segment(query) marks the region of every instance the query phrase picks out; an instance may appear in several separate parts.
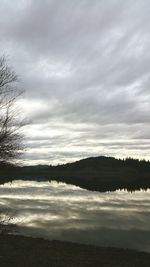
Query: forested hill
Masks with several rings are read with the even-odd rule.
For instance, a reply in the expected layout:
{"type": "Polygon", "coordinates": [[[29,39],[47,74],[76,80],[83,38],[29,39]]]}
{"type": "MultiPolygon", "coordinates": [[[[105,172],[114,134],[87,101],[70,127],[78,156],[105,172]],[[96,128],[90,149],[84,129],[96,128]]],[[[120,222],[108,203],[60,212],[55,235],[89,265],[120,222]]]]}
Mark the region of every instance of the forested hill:
{"type": "MultiPolygon", "coordinates": [[[[92,157],[84,159],[71,163],[69,163],[62,165],[54,166],[57,168],[63,168],[80,169],[84,168],[94,169],[98,169],[98,170],[104,167],[115,168],[123,167],[134,168],[139,168],[145,170],[150,170],[150,161],[140,160],[131,158],[121,159],[117,159],[113,157],[110,157],[101,156],[97,157],[92,157]]],[[[50,167],[52,167],[51,165],[50,167]]]]}
{"type": "Polygon", "coordinates": [[[20,167],[14,167],[10,166],[3,168],[1,167],[0,175],[3,179],[7,177],[14,179],[26,179],[47,178],[50,180],[55,180],[72,184],[82,187],[86,189],[100,191],[112,191],[118,189],[137,190],[150,188],[150,162],[143,160],[141,161],[134,159],[129,158],[124,160],[118,159],[111,157],[102,157],[94,157],[85,159],[72,163],[68,163],[63,165],[53,166],[41,166],[43,165],[20,167]]]}

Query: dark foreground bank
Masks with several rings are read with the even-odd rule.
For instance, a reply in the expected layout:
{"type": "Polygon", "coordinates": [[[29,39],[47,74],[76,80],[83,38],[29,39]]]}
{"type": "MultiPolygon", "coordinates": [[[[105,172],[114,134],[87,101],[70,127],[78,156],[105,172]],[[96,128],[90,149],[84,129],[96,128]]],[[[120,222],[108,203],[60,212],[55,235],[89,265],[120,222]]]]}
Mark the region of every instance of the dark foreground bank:
{"type": "Polygon", "coordinates": [[[104,266],[111,267],[150,267],[150,254],[142,252],[138,252],[129,250],[109,248],[103,248],[85,245],[76,244],[64,242],[54,241],[49,241],[38,238],[33,238],[20,236],[4,235],[0,235],[0,267],[40,267],[86,267],[84,266],[91,267],[106,267],[104,266]]]}

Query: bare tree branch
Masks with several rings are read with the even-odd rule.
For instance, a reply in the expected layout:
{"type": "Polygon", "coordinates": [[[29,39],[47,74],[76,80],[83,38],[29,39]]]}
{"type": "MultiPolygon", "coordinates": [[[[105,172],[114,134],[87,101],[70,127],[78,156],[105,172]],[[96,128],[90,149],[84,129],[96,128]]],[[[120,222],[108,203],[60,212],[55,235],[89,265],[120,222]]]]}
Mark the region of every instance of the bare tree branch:
{"type": "Polygon", "coordinates": [[[21,136],[19,132],[20,126],[21,125],[17,122],[16,124],[16,117],[14,111],[16,101],[22,92],[17,90],[16,83],[18,80],[18,78],[16,74],[7,63],[5,56],[1,56],[3,57],[0,57],[0,163],[10,161],[16,158],[19,154],[18,152],[21,150],[21,136]]]}

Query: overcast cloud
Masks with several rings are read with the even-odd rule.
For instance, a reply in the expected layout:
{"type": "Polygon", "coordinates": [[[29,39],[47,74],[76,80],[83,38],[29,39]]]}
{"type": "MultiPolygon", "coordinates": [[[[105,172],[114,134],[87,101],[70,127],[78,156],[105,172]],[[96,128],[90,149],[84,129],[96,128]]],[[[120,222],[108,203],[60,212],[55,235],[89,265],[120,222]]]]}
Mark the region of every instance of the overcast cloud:
{"type": "Polygon", "coordinates": [[[8,55],[10,63],[20,77],[20,86],[25,89],[25,93],[20,102],[27,124],[24,128],[26,148],[24,159],[25,164],[49,163],[53,164],[76,160],[83,157],[102,155],[121,157],[129,156],[149,159],[150,145],[150,43],[150,0],[82,0],[78,1],[72,0],[16,0],[12,1],[0,0],[0,53],[8,55]]]}

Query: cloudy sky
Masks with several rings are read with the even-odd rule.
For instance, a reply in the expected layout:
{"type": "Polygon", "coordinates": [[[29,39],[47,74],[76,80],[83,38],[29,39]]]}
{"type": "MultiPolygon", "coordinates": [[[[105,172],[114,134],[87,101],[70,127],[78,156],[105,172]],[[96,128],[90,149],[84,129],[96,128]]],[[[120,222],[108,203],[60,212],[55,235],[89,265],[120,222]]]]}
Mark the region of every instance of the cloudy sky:
{"type": "Polygon", "coordinates": [[[25,90],[23,97],[19,100],[26,122],[23,130],[25,137],[26,150],[23,157],[25,164],[49,163],[54,164],[71,161],[90,156],[102,155],[120,157],[133,157],[150,159],[150,53],[150,0],[79,0],[0,0],[0,52],[8,56],[9,61],[20,78],[19,86],[25,90]]]}

